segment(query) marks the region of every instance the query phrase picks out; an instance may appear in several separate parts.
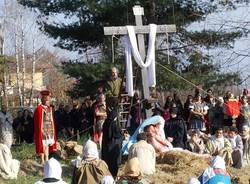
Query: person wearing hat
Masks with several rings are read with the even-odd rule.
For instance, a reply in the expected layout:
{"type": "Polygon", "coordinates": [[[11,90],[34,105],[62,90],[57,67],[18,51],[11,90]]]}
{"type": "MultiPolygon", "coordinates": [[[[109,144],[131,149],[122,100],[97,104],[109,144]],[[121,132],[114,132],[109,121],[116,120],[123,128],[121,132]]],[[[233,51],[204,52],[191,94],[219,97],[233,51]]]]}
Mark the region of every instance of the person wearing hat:
{"type": "Polygon", "coordinates": [[[150,182],[142,178],[141,172],[140,169],[140,165],[139,161],[137,157],[135,157],[129,160],[128,161],[125,166],[124,173],[116,183],[119,184],[132,184],[130,183],[137,184],[149,184],[150,182]]]}
{"type": "Polygon", "coordinates": [[[187,136],[187,130],[185,122],[183,119],[177,116],[178,112],[178,108],[176,107],[172,107],[170,110],[170,114],[171,118],[166,122],[166,125],[164,129],[166,137],[170,137],[174,139],[173,140],[172,143],[173,147],[177,147],[185,149],[186,148],[187,136]]]}
{"type": "Polygon", "coordinates": [[[62,180],[61,176],[62,172],[62,168],[60,164],[57,160],[52,157],[45,163],[44,170],[44,178],[41,180],[34,183],[37,184],[44,184],[48,183],[53,184],[68,184],[62,180]]]}
{"type": "Polygon", "coordinates": [[[34,129],[35,131],[34,136],[34,140],[36,147],[36,152],[39,156],[40,154],[42,164],[44,164],[44,162],[48,161],[49,153],[55,151],[56,149],[56,136],[54,123],[52,106],[51,108],[50,103],[50,93],[48,90],[40,91],[41,95],[41,104],[38,105],[35,111],[34,116],[34,129]]]}

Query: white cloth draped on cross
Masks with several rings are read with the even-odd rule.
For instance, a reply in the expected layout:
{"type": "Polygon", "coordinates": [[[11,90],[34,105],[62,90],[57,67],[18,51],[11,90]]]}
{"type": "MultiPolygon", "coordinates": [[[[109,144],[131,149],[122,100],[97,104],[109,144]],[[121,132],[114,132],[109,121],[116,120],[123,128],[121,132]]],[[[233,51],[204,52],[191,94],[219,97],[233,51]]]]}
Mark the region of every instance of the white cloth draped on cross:
{"type": "Polygon", "coordinates": [[[129,96],[133,96],[133,78],[132,57],[132,53],[135,60],[138,65],[142,68],[147,68],[147,78],[148,84],[147,82],[147,87],[154,87],[156,84],[155,63],[155,45],[156,35],[157,25],[153,24],[150,24],[150,29],[147,55],[146,57],[146,61],[145,64],[142,58],[138,50],[138,48],[137,41],[134,29],[134,26],[126,26],[128,31],[129,39],[127,37],[125,40],[125,49],[126,69],[126,92],[127,92],[129,96]]]}

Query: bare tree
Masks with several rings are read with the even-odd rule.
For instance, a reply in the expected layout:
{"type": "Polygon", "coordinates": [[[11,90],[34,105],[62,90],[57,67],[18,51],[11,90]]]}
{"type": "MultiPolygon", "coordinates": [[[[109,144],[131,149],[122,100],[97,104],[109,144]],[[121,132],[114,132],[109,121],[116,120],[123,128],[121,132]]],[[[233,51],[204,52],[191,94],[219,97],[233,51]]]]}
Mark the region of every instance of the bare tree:
{"type": "Polygon", "coordinates": [[[0,55],[2,56],[3,68],[3,80],[2,84],[3,96],[4,99],[3,99],[6,104],[7,105],[8,105],[8,101],[7,88],[6,90],[7,84],[7,78],[6,65],[5,52],[4,48],[5,40],[5,32],[6,16],[6,6],[7,8],[6,0],[4,0],[4,15],[1,28],[0,34],[1,40],[0,38],[1,42],[1,51],[0,55]]]}
{"type": "Polygon", "coordinates": [[[16,78],[17,84],[18,94],[20,106],[23,106],[23,101],[21,88],[20,83],[20,69],[19,54],[19,44],[18,25],[19,24],[18,21],[19,19],[17,18],[15,29],[15,50],[16,66],[16,78]]]}
{"type": "Polygon", "coordinates": [[[24,41],[25,37],[24,33],[23,20],[23,15],[21,15],[21,50],[22,58],[21,56],[22,60],[22,92],[23,106],[25,106],[25,83],[26,73],[25,68],[26,70],[25,59],[25,54],[24,41]]]}
{"type": "Polygon", "coordinates": [[[36,36],[35,34],[33,38],[32,53],[32,68],[31,83],[31,87],[29,101],[29,106],[32,106],[34,93],[34,81],[35,83],[34,78],[35,73],[36,59],[36,53],[35,46],[36,40],[35,36],[36,36]]]}

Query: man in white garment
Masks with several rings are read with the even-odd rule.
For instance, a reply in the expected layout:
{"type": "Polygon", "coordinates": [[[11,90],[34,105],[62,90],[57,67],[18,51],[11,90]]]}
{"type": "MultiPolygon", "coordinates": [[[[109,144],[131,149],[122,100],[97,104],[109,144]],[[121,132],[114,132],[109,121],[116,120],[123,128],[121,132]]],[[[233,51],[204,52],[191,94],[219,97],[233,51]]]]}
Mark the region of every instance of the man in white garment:
{"type": "Polygon", "coordinates": [[[233,150],[232,155],[233,163],[233,167],[237,168],[241,168],[243,164],[243,144],[241,136],[238,133],[238,131],[236,127],[230,127],[228,135],[228,138],[231,144],[233,150]]]}
{"type": "Polygon", "coordinates": [[[10,149],[13,142],[13,126],[12,128],[13,120],[12,115],[6,110],[8,110],[6,105],[2,105],[0,113],[0,141],[1,143],[7,145],[10,149]]]}
{"type": "Polygon", "coordinates": [[[231,156],[232,151],[232,147],[228,139],[224,137],[223,133],[223,129],[222,128],[218,128],[220,129],[217,129],[215,135],[211,136],[207,143],[205,147],[205,153],[209,153],[210,155],[215,156],[219,155],[223,157],[227,165],[231,165],[232,163],[232,154],[231,156]]]}
{"type": "Polygon", "coordinates": [[[154,147],[150,144],[147,143],[147,136],[144,132],[137,135],[137,142],[130,147],[129,152],[129,159],[136,157],[137,157],[140,163],[140,169],[143,175],[149,175],[154,174],[155,170],[155,164],[156,156],[154,147]]]}
{"type": "Polygon", "coordinates": [[[242,129],[242,133],[243,149],[243,166],[250,165],[250,130],[249,126],[245,125],[244,125],[242,129]]]}
{"type": "Polygon", "coordinates": [[[0,143],[0,177],[4,178],[5,179],[16,179],[19,171],[20,166],[20,162],[19,161],[12,158],[12,155],[10,149],[7,145],[3,144],[0,143]]]}

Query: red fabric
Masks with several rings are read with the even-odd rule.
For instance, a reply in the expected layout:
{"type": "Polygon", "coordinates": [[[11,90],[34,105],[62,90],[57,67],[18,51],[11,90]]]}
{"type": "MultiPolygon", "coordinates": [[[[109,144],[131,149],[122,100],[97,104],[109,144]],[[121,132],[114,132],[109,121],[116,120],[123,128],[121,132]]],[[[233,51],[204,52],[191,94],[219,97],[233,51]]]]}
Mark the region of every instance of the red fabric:
{"type": "Polygon", "coordinates": [[[225,108],[226,112],[225,110],[226,115],[231,116],[239,116],[240,114],[240,102],[238,101],[229,101],[225,103],[225,108]]]}
{"type": "MultiPolygon", "coordinates": [[[[44,153],[44,149],[42,141],[42,130],[43,108],[41,104],[39,106],[38,104],[36,111],[35,109],[34,118],[34,140],[36,147],[36,153],[39,154],[44,153]]],[[[49,146],[49,152],[52,152],[56,150],[56,141],[55,126],[54,128],[54,137],[55,143],[53,145],[49,146]]]]}

